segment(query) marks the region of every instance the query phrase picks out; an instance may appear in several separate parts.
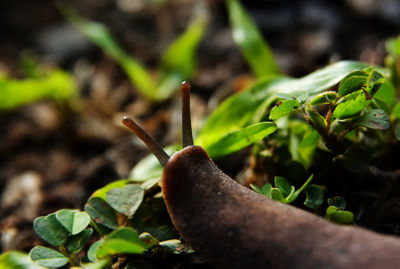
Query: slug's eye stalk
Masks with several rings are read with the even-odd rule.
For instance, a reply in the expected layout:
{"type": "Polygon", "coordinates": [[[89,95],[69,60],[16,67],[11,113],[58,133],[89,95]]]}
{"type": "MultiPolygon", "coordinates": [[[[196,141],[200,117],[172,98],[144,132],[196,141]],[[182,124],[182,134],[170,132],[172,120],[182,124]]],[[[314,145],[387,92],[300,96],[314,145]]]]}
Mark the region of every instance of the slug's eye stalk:
{"type": "Polygon", "coordinates": [[[133,120],[126,116],[124,117],[123,118],[122,123],[131,130],[143,141],[156,157],[159,161],[164,168],[167,164],[170,158],[169,156],[162,148],[149,134],[149,133],[140,126],[133,120]]]}
{"type": "MultiPolygon", "coordinates": [[[[126,116],[122,118],[122,123],[131,130],[143,141],[156,157],[159,161],[164,168],[169,161],[170,157],[155,140],[151,137],[149,133],[145,130],[132,119],[126,116]]],[[[193,145],[193,141],[191,125],[190,106],[190,84],[185,81],[181,83],[182,101],[182,128],[183,148],[188,146],[193,145]]]]}
{"type": "Polygon", "coordinates": [[[183,143],[182,147],[185,148],[185,147],[193,145],[193,141],[191,124],[190,103],[190,90],[191,86],[188,82],[184,81],[181,85],[182,107],[182,135],[183,143]]]}

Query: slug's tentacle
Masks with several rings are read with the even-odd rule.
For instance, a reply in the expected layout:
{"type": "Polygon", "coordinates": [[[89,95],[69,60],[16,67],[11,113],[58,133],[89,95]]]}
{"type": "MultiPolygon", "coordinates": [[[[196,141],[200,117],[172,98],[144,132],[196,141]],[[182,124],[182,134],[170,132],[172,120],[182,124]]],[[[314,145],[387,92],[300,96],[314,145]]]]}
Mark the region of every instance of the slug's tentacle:
{"type": "Polygon", "coordinates": [[[132,119],[126,116],[124,117],[123,118],[122,123],[131,130],[143,141],[156,157],[159,161],[163,167],[165,167],[169,161],[170,157],[155,140],[151,137],[149,133],[145,130],[132,119]]]}
{"type": "Polygon", "coordinates": [[[182,107],[182,130],[183,148],[193,145],[193,141],[191,124],[190,103],[190,90],[191,86],[188,82],[184,81],[181,85],[182,107]]]}

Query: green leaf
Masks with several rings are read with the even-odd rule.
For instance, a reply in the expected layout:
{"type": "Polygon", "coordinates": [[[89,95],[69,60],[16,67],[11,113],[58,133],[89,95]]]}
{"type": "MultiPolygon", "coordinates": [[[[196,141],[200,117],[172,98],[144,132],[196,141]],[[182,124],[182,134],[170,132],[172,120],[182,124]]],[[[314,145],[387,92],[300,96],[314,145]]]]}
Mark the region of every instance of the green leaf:
{"type": "Polygon", "coordinates": [[[97,260],[96,253],[100,245],[101,246],[104,242],[104,240],[98,240],[90,246],[87,255],[89,260],[93,262],[96,262],[97,260]]]}
{"type": "Polygon", "coordinates": [[[144,232],[140,234],[139,237],[143,242],[149,245],[157,245],[159,242],[159,240],[155,237],[149,233],[148,232],[144,232]]]}
{"type": "Polygon", "coordinates": [[[324,216],[328,219],[330,219],[333,214],[338,211],[338,208],[336,206],[332,205],[331,205],[327,208],[326,212],[326,216],[324,216]]]}
{"type": "Polygon", "coordinates": [[[265,184],[261,189],[262,193],[263,194],[269,198],[271,198],[271,191],[272,185],[269,183],[265,184]]]}
{"type": "Polygon", "coordinates": [[[142,202],[144,195],[144,191],[142,187],[134,184],[130,184],[120,188],[114,188],[110,190],[106,193],[106,200],[109,205],[117,211],[128,216],[128,218],[132,218],[132,217],[142,202]]]}
{"type": "Polygon", "coordinates": [[[201,132],[194,143],[205,148],[219,140],[228,133],[238,130],[247,125],[259,122],[261,118],[265,116],[266,109],[275,99],[277,94],[287,94],[291,96],[296,97],[303,95],[312,96],[332,87],[342,80],[349,72],[369,66],[361,62],[348,61],[342,61],[318,70],[302,78],[297,79],[278,77],[272,77],[262,78],[245,90],[238,93],[228,98],[215,109],[206,122],[201,132]]]}
{"type": "Polygon", "coordinates": [[[203,37],[207,21],[206,17],[200,17],[195,20],[182,35],[169,46],[161,59],[160,80],[155,80],[142,64],[123,49],[113,37],[107,28],[100,23],[84,19],[69,5],[64,2],[58,4],[60,10],[68,20],[84,34],[94,43],[101,48],[120,65],[129,77],[131,81],[143,96],[153,101],[161,101],[170,97],[172,93],[178,89],[178,85],[184,80],[189,78],[193,74],[196,64],[195,53],[201,39],[203,37]]]}
{"type": "Polygon", "coordinates": [[[328,91],[318,94],[313,98],[311,100],[309,103],[311,105],[318,105],[329,104],[330,102],[334,102],[338,97],[337,93],[333,91],[328,91]]]}
{"type": "Polygon", "coordinates": [[[157,94],[161,100],[169,97],[172,93],[176,91],[177,87],[182,81],[190,78],[194,71],[196,66],[196,50],[204,34],[205,28],[207,24],[207,21],[205,17],[199,17],[189,26],[187,30],[170,45],[165,52],[161,60],[161,68],[162,76],[160,84],[157,90],[157,94]]]}
{"type": "Polygon", "coordinates": [[[312,209],[316,209],[322,205],[324,196],[324,193],[320,186],[314,184],[310,184],[305,190],[306,195],[306,199],[304,203],[305,206],[312,209]]]}
{"type": "Polygon", "coordinates": [[[140,184],[140,185],[143,189],[145,192],[150,189],[157,186],[159,184],[160,180],[160,178],[156,178],[154,179],[148,180],[140,184]]]}
{"type": "Polygon", "coordinates": [[[124,180],[118,180],[111,183],[101,188],[96,190],[92,195],[91,198],[97,197],[102,199],[105,200],[106,200],[106,193],[110,190],[114,188],[120,188],[125,186],[130,183],[131,183],[131,180],[127,179],[122,179],[124,180]]]}
{"type": "Polygon", "coordinates": [[[129,227],[123,227],[116,230],[111,233],[106,237],[105,241],[113,239],[123,239],[133,243],[133,242],[145,248],[150,247],[141,240],[137,232],[133,229],[129,227]]]}
{"type": "Polygon", "coordinates": [[[366,107],[371,101],[367,97],[363,91],[357,91],[359,92],[354,92],[354,95],[349,99],[338,105],[334,111],[332,116],[333,118],[344,119],[353,117],[359,115],[366,107]]]}
{"type": "Polygon", "coordinates": [[[289,134],[289,149],[291,156],[291,158],[295,161],[300,162],[299,159],[298,147],[300,143],[304,140],[304,138],[314,131],[314,129],[308,124],[305,121],[294,119],[287,122],[287,126],[283,126],[284,129],[289,128],[290,133],[289,134]]]}
{"type": "Polygon", "coordinates": [[[287,203],[286,199],[285,198],[281,192],[278,188],[271,188],[271,198],[276,201],[282,202],[283,203],[287,203]]]}
{"type": "Polygon", "coordinates": [[[264,194],[263,195],[265,194],[263,193],[261,188],[258,186],[254,184],[250,184],[250,187],[255,191],[260,194],[264,194]]]}
{"type": "Polygon", "coordinates": [[[283,177],[275,176],[274,181],[275,185],[280,191],[284,197],[290,196],[289,195],[292,191],[292,185],[283,177]]]}
{"type": "Polygon", "coordinates": [[[369,95],[374,96],[375,94],[380,88],[383,84],[385,80],[384,75],[379,72],[375,70],[371,67],[371,71],[367,79],[367,91],[371,94],[369,95]]]}
{"type": "Polygon", "coordinates": [[[386,49],[389,54],[393,57],[396,58],[400,58],[400,36],[396,37],[398,38],[391,38],[387,40],[385,46],[386,44],[386,49]]]}
{"type": "Polygon", "coordinates": [[[363,117],[358,120],[357,121],[357,125],[362,126],[373,129],[384,130],[388,129],[390,127],[389,118],[383,110],[379,109],[375,109],[375,110],[368,111],[363,117]]]}
{"type": "Polygon", "coordinates": [[[379,89],[374,96],[374,99],[380,100],[386,104],[388,108],[391,108],[393,106],[395,102],[396,92],[394,87],[393,84],[388,81],[385,81],[379,89]]]}
{"type": "Polygon", "coordinates": [[[45,268],[33,262],[27,254],[22,252],[16,251],[11,251],[9,252],[4,252],[4,253],[0,255],[0,268],[9,269],[43,269],[45,268]]]}
{"type": "Polygon", "coordinates": [[[295,100],[283,100],[273,107],[270,113],[269,117],[271,120],[275,120],[279,118],[287,115],[296,110],[300,107],[300,105],[299,101],[295,100]]]}
{"type": "Polygon", "coordinates": [[[271,191],[272,185],[269,183],[264,184],[261,188],[253,184],[250,184],[250,187],[254,190],[260,194],[261,194],[269,198],[271,198],[271,191]]]}
{"type": "Polygon", "coordinates": [[[361,71],[352,72],[342,80],[341,85],[345,85],[340,88],[339,86],[339,95],[347,95],[339,101],[340,103],[336,108],[333,114],[333,118],[345,119],[353,117],[358,116],[361,112],[371,101],[371,99],[374,95],[379,89],[384,82],[384,78],[382,74],[377,71],[372,67],[370,67],[361,71]]]}
{"type": "Polygon", "coordinates": [[[85,206],[85,210],[96,223],[103,225],[111,229],[115,229],[118,228],[118,224],[116,214],[114,210],[102,199],[97,197],[96,197],[89,199],[89,200],[85,206]]]}
{"type": "Polygon", "coordinates": [[[70,234],[74,235],[79,233],[82,231],[89,225],[90,221],[90,216],[85,212],[81,212],[77,210],[62,209],[62,210],[57,211],[56,214],[57,221],[63,225],[65,229],[67,229],[70,234]]]}
{"type": "Polygon", "coordinates": [[[384,78],[382,74],[374,69],[373,67],[369,67],[361,71],[356,71],[351,73],[344,78],[340,83],[338,92],[339,96],[343,96],[359,90],[364,89],[369,92],[370,95],[373,96],[384,82],[384,78]]]}
{"type": "Polygon", "coordinates": [[[323,116],[319,114],[315,108],[310,106],[306,106],[306,114],[308,118],[308,119],[312,126],[318,133],[322,135],[326,134],[327,130],[327,122],[323,116]]]}
{"type": "Polygon", "coordinates": [[[299,144],[297,149],[298,155],[298,161],[302,163],[307,170],[311,165],[315,150],[321,138],[321,137],[316,130],[315,132],[315,130],[310,133],[306,134],[299,144]]]}
{"type": "Polygon", "coordinates": [[[339,209],[335,206],[329,206],[326,211],[326,218],[331,221],[342,224],[352,224],[354,221],[354,214],[350,211],[349,211],[337,210],[339,209]]]}
{"type": "Polygon", "coordinates": [[[157,100],[158,98],[156,91],[156,84],[151,76],[139,61],[132,57],[123,49],[122,49],[106,27],[100,23],[88,20],[82,17],[73,9],[71,5],[64,1],[57,1],[59,9],[63,14],[76,28],[90,39],[94,43],[102,49],[107,54],[119,63],[137,89],[142,95],[151,100],[157,100]]]}
{"type": "Polygon", "coordinates": [[[67,249],[70,253],[77,253],[83,249],[91,235],[92,235],[93,231],[91,228],[89,228],[82,231],[78,234],[76,234],[70,237],[66,245],[67,249]]]}
{"type": "Polygon", "coordinates": [[[237,151],[256,142],[261,140],[276,130],[276,125],[271,122],[262,122],[257,124],[251,125],[237,131],[229,133],[218,141],[211,145],[205,148],[208,153],[212,158],[216,158],[224,156],[237,151]]]}
{"type": "Polygon", "coordinates": [[[120,228],[114,231],[106,237],[103,243],[98,248],[96,254],[96,258],[100,259],[106,256],[124,253],[131,254],[141,254],[151,246],[146,244],[142,242],[137,233],[131,228],[126,227],[124,228],[120,228]]]}
{"type": "Polygon", "coordinates": [[[373,98],[373,100],[371,106],[372,108],[381,109],[388,115],[390,115],[391,111],[390,107],[382,100],[377,98],[373,98]]]}
{"type": "Polygon", "coordinates": [[[251,19],[237,0],[227,0],[226,3],[229,14],[229,18],[233,33],[233,38],[235,42],[239,47],[242,53],[251,67],[255,75],[259,77],[271,74],[279,73],[279,71],[272,52],[258,30],[255,24],[251,19]]]}
{"type": "Polygon", "coordinates": [[[327,89],[335,85],[339,82],[350,72],[368,67],[365,63],[353,61],[341,61],[325,67],[298,79],[294,79],[285,83],[279,84],[277,88],[271,89],[274,93],[285,93],[297,97],[305,94],[310,97],[322,92],[327,89]]]}
{"type": "Polygon", "coordinates": [[[397,120],[400,119],[400,103],[397,103],[394,107],[392,111],[392,117],[397,120]]]}
{"type": "MultiPolygon", "coordinates": [[[[156,178],[160,178],[163,170],[163,168],[160,163],[154,155],[155,154],[149,154],[138,163],[130,172],[129,179],[135,182],[141,182],[154,179],[156,178]]],[[[181,147],[177,145],[171,145],[164,148],[164,150],[170,157],[176,151],[181,149],[181,147]]]]}
{"type": "MultiPolygon", "coordinates": [[[[268,96],[272,96],[265,92],[263,92],[265,88],[279,83],[283,80],[288,80],[281,78],[279,79],[263,78],[245,90],[228,98],[215,109],[206,122],[198,137],[195,139],[195,144],[206,148],[222,138],[228,133],[236,131],[252,123],[260,122],[258,120],[252,121],[255,115],[262,104],[266,102],[268,96]]],[[[263,115],[266,113],[264,108],[261,113],[263,115]]],[[[269,102],[270,104],[273,100],[272,98],[269,102]]]]}
{"type": "Polygon", "coordinates": [[[59,101],[60,100],[66,100],[76,96],[77,92],[76,83],[73,77],[67,73],[60,70],[54,70],[41,77],[35,78],[30,78],[19,80],[7,78],[0,73],[0,110],[6,110],[13,109],[26,104],[32,103],[39,100],[48,99],[59,101]]]}
{"type": "Polygon", "coordinates": [[[365,84],[367,80],[369,74],[367,72],[363,71],[354,71],[349,74],[345,77],[343,79],[340,83],[339,85],[338,94],[339,96],[343,96],[353,92],[356,91],[360,90],[365,84]]]}
{"type": "Polygon", "coordinates": [[[60,246],[64,244],[68,239],[69,234],[67,230],[58,222],[56,218],[56,214],[53,213],[47,216],[42,216],[35,219],[33,226],[36,233],[44,240],[50,244],[56,246],[60,246]]]}
{"type": "Polygon", "coordinates": [[[352,224],[354,221],[354,214],[350,211],[338,211],[333,214],[332,219],[335,222],[343,224],[352,224]]]}
{"type": "Polygon", "coordinates": [[[41,246],[36,246],[30,251],[29,255],[32,260],[42,266],[53,268],[56,268],[61,267],[67,264],[69,260],[64,255],[57,251],[50,248],[45,247],[41,246]]]}

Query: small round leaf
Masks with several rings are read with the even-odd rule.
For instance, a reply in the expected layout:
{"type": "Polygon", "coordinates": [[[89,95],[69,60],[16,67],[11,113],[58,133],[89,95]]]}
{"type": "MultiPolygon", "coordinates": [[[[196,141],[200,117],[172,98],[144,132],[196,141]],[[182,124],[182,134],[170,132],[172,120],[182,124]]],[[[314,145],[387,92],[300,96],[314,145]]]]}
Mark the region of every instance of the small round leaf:
{"type": "Polygon", "coordinates": [[[103,245],[104,240],[101,240],[97,241],[91,245],[88,251],[87,255],[89,260],[93,262],[95,262],[97,261],[96,254],[98,248],[102,243],[103,245]]]}
{"type": "Polygon", "coordinates": [[[274,179],[275,186],[279,189],[283,196],[285,197],[289,196],[289,195],[292,191],[292,187],[290,183],[283,177],[276,176],[274,179]]]}
{"type": "Polygon", "coordinates": [[[30,251],[29,255],[33,261],[37,263],[42,266],[53,268],[56,268],[61,267],[67,264],[69,259],[59,252],[54,250],[53,249],[41,246],[36,246],[30,251]]]}
{"type": "Polygon", "coordinates": [[[103,225],[111,229],[113,229],[118,228],[118,224],[115,211],[102,199],[97,197],[94,197],[89,200],[85,206],[85,210],[96,223],[103,225]]]}
{"type": "Polygon", "coordinates": [[[106,200],[109,205],[117,211],[128,216],[128,219],[132,217],[142,202],[144,195],[144,191],[142,187],[138,185],[133,184],[129,184],[121,188],[116,188],[109,190],[106,194],[106,200]]]}
{"type": "Polygon", "coordinates": [[[334,213],[331,219],[335,222],[343,224],[352,224],[354,221],[354,214],[350,211],[338,211],[334,213]]]}
{"type": "Polygon", "coordinates": [[[283,195],[282,196],[282,192],[277,188],[271,188],[271,195],[272,199],[278,201],[282,202],[286,202],[286,201],[283,195]]]}
{"type": "Polygon", "coordinates": [[[271,110],[269,118],[272,120],[275,120],[279,118],[287,115],[294,111],[300,107],[300,105],[299,101],[291,99],[292,100],[284,100],[280,102],[275,106],[271,110]]]}
{"type": "Polygon", "coordinates": [[[324,195],[323,196],[323,191],[320,186],[313,184],[306,188],[306,199],[304,203],[308,208],[315,209],[319,207],[323,203],[323,199],[324,195]]]}
{"type": "Polygon", "coordinates": [[[68,230],[70,234],[75,235],[79,233],[85,229],[88,225],[90,222],[90,216],[85,212],[81,212],[77,210],[62,209],[57,212],[56,215],[57,220],[68,230]]]}
{"type": "Polygon", "coordinates": [[[52,245],[56,246],[60,246],[64,244],[68,239],[69,234],[67,230],[57,221],[55,214],[51,214],[47,216],[42,216],[35,219],[33,226],[36,233],[44,240],[52,245]]]}
{"type": "Polygon", "coordinates": [[[125,227],[116,230],[109,234],[106,238],[103,243],[98,246],[96,253],[96,258],[102,258],[106,256],[122,253],[136,254],[140,254],[152,246],[143,242],[140,238],[136,231],[131,228],[125,227]]]}

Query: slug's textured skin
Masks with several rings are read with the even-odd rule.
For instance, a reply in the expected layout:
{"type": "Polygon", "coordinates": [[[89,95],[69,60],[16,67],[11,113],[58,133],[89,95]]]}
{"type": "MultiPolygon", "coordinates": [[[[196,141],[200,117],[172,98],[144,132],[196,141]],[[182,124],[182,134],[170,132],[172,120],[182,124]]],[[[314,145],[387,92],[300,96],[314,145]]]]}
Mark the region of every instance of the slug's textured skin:
{"type": "Polygon", "coordinates": [[[400,268],[400,240],[394,237],[381,235],[364,229],[337,225],[300,209],[271,200],[239,184],[223,173],[211,160],[206,152],[199,146],[190,146],[173,155],[164,169],[162,180],[162,190],[169,214],[177,230],[190,245],[212,264],[220,268],[305,268],[309,269],[350,268],[364,269],[373,268],[400,268]]]}

